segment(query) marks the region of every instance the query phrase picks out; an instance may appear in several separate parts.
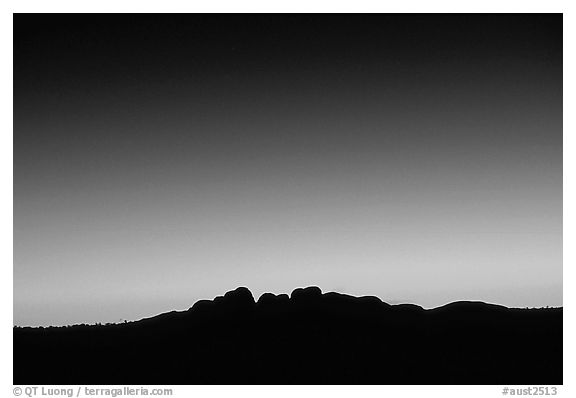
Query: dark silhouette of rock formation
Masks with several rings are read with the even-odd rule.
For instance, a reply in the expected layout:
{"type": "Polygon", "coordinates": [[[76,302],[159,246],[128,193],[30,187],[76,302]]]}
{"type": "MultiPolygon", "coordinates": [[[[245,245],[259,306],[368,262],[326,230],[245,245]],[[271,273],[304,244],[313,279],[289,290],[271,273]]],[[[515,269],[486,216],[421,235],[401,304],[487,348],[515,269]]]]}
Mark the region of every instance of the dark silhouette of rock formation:
{"type": "Polygon", "coordinates": [[[154,317],[121,324],[40,328],[14,327],[14,384],[508,384],[562,384],[562,308],[538,309],[515,309],[479,302],[456,302],[429,311],[412,304],[390,305],[375,297],[354,297],[333,292],[323,294],[318,287],[298,288],[288,295],[263,294],[256,303],[249,289],[241,287],[213,300],[200,300],[187,311],[166,313],[154,317]]]}

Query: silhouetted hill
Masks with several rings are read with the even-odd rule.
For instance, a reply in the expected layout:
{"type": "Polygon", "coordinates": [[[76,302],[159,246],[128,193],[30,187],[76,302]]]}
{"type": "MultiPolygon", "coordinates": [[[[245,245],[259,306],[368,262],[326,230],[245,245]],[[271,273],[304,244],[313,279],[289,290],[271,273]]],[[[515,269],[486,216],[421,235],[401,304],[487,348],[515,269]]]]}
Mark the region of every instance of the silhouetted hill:
{"type": "Polygon", "coordinates": [[[478,302],[456,302],[429,311],[412,304],[390,305],[375,297],[357,297],[336,293],[322,293],[317,286],[294,290],[291,295],[263,294],[256,303],[249,289],[239,288],[213,300],[200,300],[187,311],[171,312],[125,324],[39,328],[14,328],[14,384],[508,384],[562,384],[562,308],[540,309],[514,309],[478,302]]]}

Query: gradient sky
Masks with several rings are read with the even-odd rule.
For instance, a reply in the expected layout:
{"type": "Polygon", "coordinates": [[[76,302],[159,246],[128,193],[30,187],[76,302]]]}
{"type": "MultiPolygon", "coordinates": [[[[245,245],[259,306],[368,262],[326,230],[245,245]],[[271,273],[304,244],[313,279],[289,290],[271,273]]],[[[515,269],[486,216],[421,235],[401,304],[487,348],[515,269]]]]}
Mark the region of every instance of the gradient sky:
{"type": "Polygon", "coordinates": [[[115,322],[189,308],[197,299],[212,298],[243,284],[257,297],[264,292],[288,293],[297,287],[312,285],[356,295],[375,295],[390,303],[410,302],[431,308],[454,300],[479,300],[513,306],[562,306],[562,15],[280,15],[147,15],[15,15],[14,20],[14,324],[25,325],[115,322]]]}

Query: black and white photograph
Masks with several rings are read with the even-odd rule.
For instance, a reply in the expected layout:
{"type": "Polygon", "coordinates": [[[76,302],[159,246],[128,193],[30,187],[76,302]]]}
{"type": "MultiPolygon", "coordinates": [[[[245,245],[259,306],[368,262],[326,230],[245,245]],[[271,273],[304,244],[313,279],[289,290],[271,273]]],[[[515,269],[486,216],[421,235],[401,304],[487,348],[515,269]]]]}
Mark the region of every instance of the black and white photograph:
{"type": "Polygon", "coordinates": [[[13,13],[13,385],[475,385],[538,386],[542,395],[554,395],[563,382],[563,13],[328,13],[13,13]]]}

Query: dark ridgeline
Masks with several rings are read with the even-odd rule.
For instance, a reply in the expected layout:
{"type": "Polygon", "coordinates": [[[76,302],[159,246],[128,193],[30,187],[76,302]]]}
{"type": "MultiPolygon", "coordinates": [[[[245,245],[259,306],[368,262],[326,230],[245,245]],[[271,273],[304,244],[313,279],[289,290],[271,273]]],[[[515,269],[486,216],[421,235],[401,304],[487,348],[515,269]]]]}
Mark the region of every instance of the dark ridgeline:
{"type": "Polygon", "coordinates": [[[152,318],[123,324],[42,328],[14,328],[14,384],[562,384],[562,308],[540,309],[514,309],[478,302],[458,302],[430,310],[414,305],[389,305],[374,297],[354,297],[337,293],[322,293],[317,286],[294,290],[290,296],[265,293],[256,303],[249,289],[239,288],[211,301],[201,300],[187,311],[165,313],[152,318]]]}

